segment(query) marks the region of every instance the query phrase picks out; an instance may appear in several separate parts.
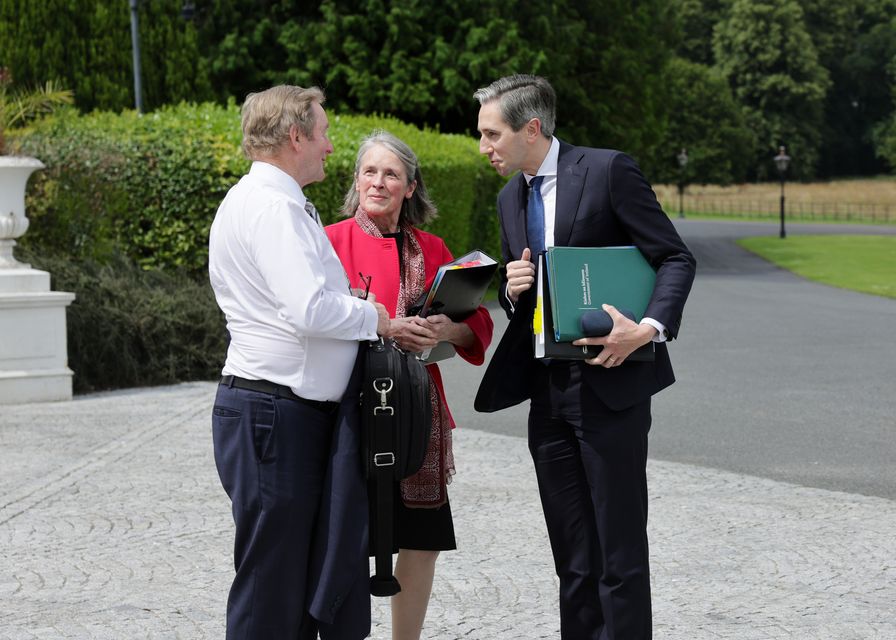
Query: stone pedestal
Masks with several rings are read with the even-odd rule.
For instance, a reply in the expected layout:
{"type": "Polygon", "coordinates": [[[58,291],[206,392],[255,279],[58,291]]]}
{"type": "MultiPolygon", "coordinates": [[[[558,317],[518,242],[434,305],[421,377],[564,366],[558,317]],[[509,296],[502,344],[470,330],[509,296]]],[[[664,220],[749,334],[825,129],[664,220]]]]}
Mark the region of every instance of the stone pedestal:
{"type": "Polygon", "coordinates": [[[15,238],[20,237],[28,227],[28,221],[24,214],[24,192],[28,177],[34,170],[44,167],[40,162],[31,158],[0,157],[0,405],[42,401],[71,400],[73,372],[67,367],[67,345],[65,309],[76,297],[71,293],[50,291],[50,275],[18,261],[12,255],[15,238]]]}

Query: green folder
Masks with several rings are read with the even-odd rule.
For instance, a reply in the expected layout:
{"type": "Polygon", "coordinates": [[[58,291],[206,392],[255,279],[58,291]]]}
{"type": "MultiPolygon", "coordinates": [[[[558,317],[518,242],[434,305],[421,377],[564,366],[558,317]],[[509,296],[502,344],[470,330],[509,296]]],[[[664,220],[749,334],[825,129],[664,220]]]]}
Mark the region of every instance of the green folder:
{"type": "Polygon", "coordinates": [[[557,342],[567,342],[583,337],[579,321],[586,310],[601,309],[601,304],[610,304],[617,308],[631,310],[638,322],[642,318],[653,293],[656,274],[637,248],[633,246],[617,247],[552,247],[546,250],[549,289],[555,336],[557,342]]]}

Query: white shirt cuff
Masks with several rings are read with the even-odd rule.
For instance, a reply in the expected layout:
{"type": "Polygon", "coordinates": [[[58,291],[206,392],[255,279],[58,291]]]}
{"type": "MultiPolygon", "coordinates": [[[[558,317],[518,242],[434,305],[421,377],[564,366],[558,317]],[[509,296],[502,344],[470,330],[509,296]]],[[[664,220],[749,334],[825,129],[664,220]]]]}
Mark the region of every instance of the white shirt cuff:
{"type": "Polygon", "coordinates": [[[658,343],[668,341],[669,335],[665,325],[651,318],[645,317],[640,322],[640,324],[647,324],[653,327],[657,330],[657,334],[651,340],[658,343]]]}
{"type": "Polygon", "coordinates": [[[508,292],[507,294],[507,289],[505,286],[505,298],[509,304],[510,306],[511,313],[515,312],[515,304],[510,298],[508,292]]]}
{"type": "Polygon", "coordinates": [[[377,340],[378,314],[376,309],[372,303],[357,298],[354,302],[356,307],[360,307],[364,312],[364,318],[360,332],[359,340],[377,340]]]}

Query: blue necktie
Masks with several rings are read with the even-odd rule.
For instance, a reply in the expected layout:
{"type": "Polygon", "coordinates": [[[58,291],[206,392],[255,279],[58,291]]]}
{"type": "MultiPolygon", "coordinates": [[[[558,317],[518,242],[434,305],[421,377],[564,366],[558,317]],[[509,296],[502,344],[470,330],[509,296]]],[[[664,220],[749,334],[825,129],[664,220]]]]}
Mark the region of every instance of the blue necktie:
{"type": "Polygon", "coordinates": [[[542,176],[536,176],[529,182],[530,190],[527,207],[527,237],[531,254],[532,260],[535,261],[537,255],[545,249],[544,242],[544,236],[545,232],[544,205],[540,191],[540,187],[544,177],[542,176]]]}

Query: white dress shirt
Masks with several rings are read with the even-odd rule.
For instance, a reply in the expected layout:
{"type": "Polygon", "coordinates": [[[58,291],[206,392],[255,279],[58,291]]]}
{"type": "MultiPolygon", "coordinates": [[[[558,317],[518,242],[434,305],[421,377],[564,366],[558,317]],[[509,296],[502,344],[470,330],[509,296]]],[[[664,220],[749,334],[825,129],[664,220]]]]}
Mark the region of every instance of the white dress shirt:
{"type": "MultiPolygon", "coordinates": [[[[556,212],[557,175],[559,152],[559,142],[556,137],[552,137],[551,145],[548,152],[536,174],[543,177],[540,191],[544,205],[545,235],[545,248],[554,246],[554,231],[556,212]]],[[[645,317],[639,323],[651,325],[658,331],[653,340],[655,342],[664,342],[667,338],[665,325],[652,318],[645,317]]],[[[528,185],[534,176],[523,173],[524,178],[528,185]]]]}
{"type": "Polygon", "coordinates": [[[287,174],[271,164],[255,161],[250,170],[229,192],[219,207],[210,231],[209,256],[210,279],[218,303],[225,315],[231,340],[222,374],[283,384],[300,396],[311,400],[338,401],[344,392],[358,351],[358,341],[376,339],[377,314],[373,304],[350,295],[346,274],[322,227],[305,212],[306,198],[300,186],[287,174]]]}

